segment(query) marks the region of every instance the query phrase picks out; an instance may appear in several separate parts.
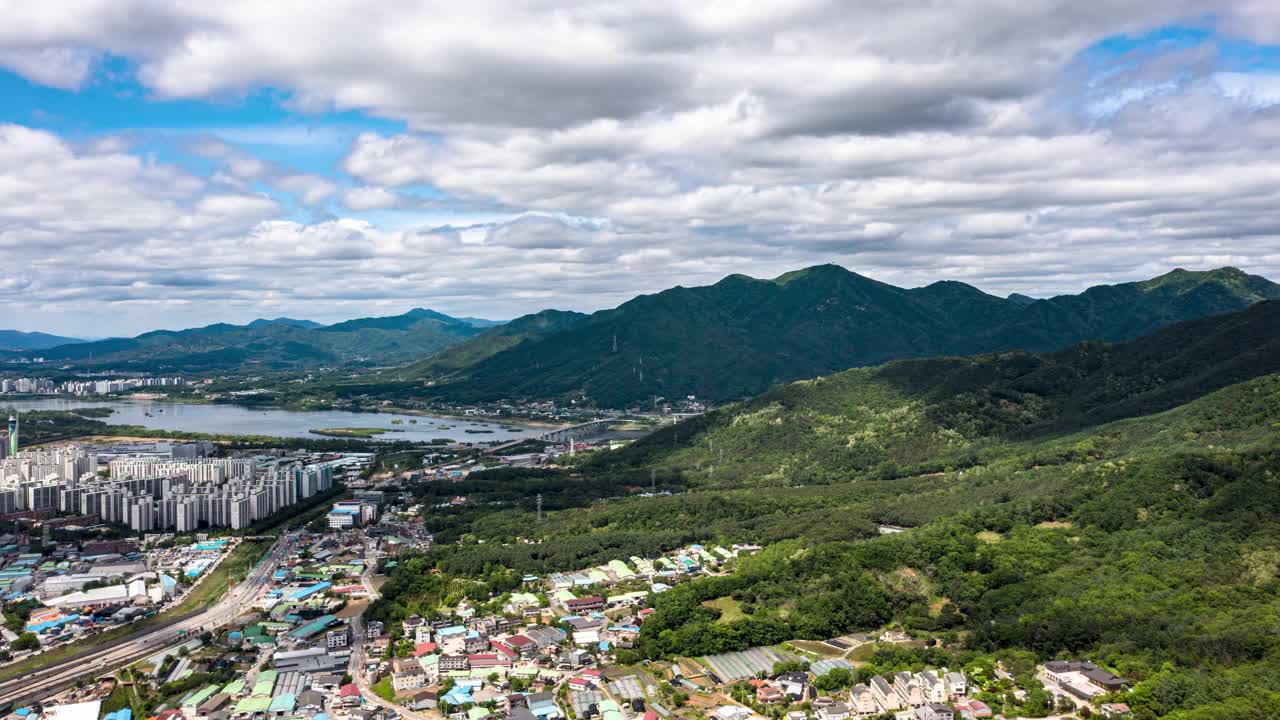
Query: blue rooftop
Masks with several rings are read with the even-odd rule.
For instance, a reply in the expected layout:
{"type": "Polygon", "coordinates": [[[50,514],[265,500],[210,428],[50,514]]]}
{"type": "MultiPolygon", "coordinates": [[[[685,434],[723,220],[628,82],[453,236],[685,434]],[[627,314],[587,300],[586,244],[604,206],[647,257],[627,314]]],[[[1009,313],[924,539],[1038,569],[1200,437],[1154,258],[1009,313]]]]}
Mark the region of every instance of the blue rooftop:
{"type": "Polygon", "coordinates": [[[310,596],[316,593],[321,592],[331,587],[331,583],[327,581],[323,581],[294,592],[290,595],[290,599],[299,600],[310,596]]]}

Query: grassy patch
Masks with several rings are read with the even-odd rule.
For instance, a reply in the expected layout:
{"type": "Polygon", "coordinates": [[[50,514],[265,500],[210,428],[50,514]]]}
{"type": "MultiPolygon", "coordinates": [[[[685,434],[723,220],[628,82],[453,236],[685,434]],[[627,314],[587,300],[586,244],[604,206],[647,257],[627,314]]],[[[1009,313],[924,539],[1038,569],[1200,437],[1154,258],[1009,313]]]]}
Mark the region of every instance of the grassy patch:
{"type": "Polygon", "coordinates": [[[173,609],[158,617],[164,617],[170,613],[181,614],[210,605],[225,593],[230,585],[240,581],[246,576],[269,549],[270,543],[263,541],[247,541],[239,544],[226,559],[211,571],[201,584],[190,593],[173,609]]]}
{"type": "Polygon", "coordinates": [[[370,439],[384,433],[403,432],[403,430],[396,429],[359,427],[341,427],[337,428],[330,428],[312,429],[308,432],[314,434],[329,437],[370,439]]]}
{"type": "Polygon", "coordinates": [[[378,696],[390,702],[395,700],[395,692],[392,683],[392,677],[388,675],[372,685],[370,689],[378,696]]]}
{"type": "Polygon", "coordinates": [[[979,541],[990,544],[994,544],[1002,542],[1003,536],[999,533],[993,531],[985,530],[976,534],[976,537],[979,541]]]}
{"type": "Polygon", "coordinates": [[[742,611],[741,604],[735,599],[729,596],[725,596],[716,599],[707,601],[702,603],[704,606],[716,609],[722,613],[717,623],[728,623],[747,618],[746,614],[742,611]]]}

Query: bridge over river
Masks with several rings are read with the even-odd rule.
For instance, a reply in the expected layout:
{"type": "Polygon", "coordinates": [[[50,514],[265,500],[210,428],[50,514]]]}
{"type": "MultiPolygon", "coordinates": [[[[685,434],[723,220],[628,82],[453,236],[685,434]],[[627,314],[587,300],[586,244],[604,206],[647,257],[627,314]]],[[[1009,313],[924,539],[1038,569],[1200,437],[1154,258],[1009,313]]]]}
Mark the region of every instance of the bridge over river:
{"type": "Polygon", "coordinates": [[[534,437],[513,441],[492,447],[485,451],[485,454],[495,454],[509,448],[514,447],[529,439],[533,439],[551,443],[561,443],[573,440],[583,439],[603,434],[608,431],[611,425],[623,422],[622,420],[610,419],[599,419],[555,429],[534,437]]]}

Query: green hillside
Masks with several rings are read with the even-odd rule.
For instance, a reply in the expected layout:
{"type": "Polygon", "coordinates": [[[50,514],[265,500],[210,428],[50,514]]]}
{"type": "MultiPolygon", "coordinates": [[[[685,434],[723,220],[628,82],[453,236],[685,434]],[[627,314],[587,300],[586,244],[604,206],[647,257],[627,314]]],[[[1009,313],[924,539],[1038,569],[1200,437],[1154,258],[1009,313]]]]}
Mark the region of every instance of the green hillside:
{"type": "Polygon", "coordinates": [[[526,341],[535,340],[568,328],[587,316],[580,313],[554,310],[545,310],[535,314],[523,316],[507,323],[491,327],[466,341],[452,346],[426,359],[384,373],[385,379],[426,378],[430,379],[446,377],[526,341]]]}
{"type": "Polygon", "coordinates": [[[1115,341],[1133,338],[1176,322],[1238,310],[1263,299],[1280,298],[1280,285],[1229,267],[1209,272],[1175,271],[1150,281],[1092,288],[1080,294],[1033,301],[995,297],[959,282],[939,282],[917,289],[903,289],[867,278],[833,265],[823,265],[763,281],[735,274],[709,287],[675,288],[539,332],[497,342],[502,336],[481,336],[474,347],[460,346],[449,361],[406,367],[396,377],[431,381],[432,387],[414,391],[424,397],[464,402],[524,397],[581,397],[605,406],[646,405],[658,397],[677,399],[689,395],[717,403],[758,394],[776,384],[894,360],[1006,350],[1049,351],[1087,340],[1115,341]]]}
{"type": "MultiPolygon", "coordinates": [[[[687,582],[651,599],[656,609],[626,661],[701,654],[878,629],[890,623],[940,641],[940,648],[876,652],[859,676],[928,664],[990,668],[996,658],[1019,673],[1050,657],[1085,657],[1133,680],[1133,691],[1113,699],[1131,704],[1137,718],[1269,718],[1280,689],[1280,417],[1280,303],[1269,302],[1229,315],[1180,324],[1116,346],[1091,343],[1050,354],[1015,353],[901,362],[780,387],[764,396],[664,429],[624,450],[581,455],[572,471],[512,470],[476,475],[446,487],[428,483],[411,489],[433,507],[454,494],[469,497],[467,505],[424,517],[437,542],[427,557],[402,559],[373,615],[391,622],[468,596],[476,600],[517,587],[522,573],[572,570],[692,543],[762,543],[766,548],[727,575],[687,582]],[[531,497],[541,494],[548,517],[538,524],[531,497]],[[899,535],[879,536],[881,522],[909,528],[899,535]],[[736,617],[720,617],[730,603],[736,617]]],[[[996,708],[1009,715],[1044,715],[1041,697],[996,708]]]]}

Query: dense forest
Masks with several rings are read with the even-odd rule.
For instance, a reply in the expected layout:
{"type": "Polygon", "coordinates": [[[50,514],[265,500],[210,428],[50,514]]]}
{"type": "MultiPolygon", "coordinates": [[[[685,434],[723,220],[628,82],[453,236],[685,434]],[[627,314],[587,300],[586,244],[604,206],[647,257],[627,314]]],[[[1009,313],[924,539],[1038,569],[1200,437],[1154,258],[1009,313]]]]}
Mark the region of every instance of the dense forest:
{"type": "Polygon", "coordinates": [[[834,265],[822,265],[763,280],[734,274],[709,287],[679,287],[641,297],[589,316],[525,316],[510,323],[520,331],[490,331],[448,350],[440,362],[416,363],[393,373],[399,380],[430,380],[430,386],[396,388],[424,399],[469,402],[517,397],[578,399],[609,407],[648,406],[656,396],[676,400],[691,394],[714,404],[749,397],[780,383],[893,360],[1006,350],[1051,351],[1086,340],[1118,341],[1131,339],[1177,322],[1231,312],[1268,299],[1280,299],[1280,285],[1230,267],[1207,272],[1176,270],[1148,281],[1090,288],[1083,293],[1031,301],[995,297],[963,283],[946,281],[909,289],[886,284],[834,265]]]}
{"type": "Polygon", "coordinates": [[[941,638],[950,652],[1026,658],[1088,657],[1135,681],[1124,699],[1140,718],[1268,717],[1280,695],[1280,377],[1274,345],[1280,331],[1274,302],[1220,320],[1189,323],[1122,346],[1087,345],[1050,355],[1011,354],[897,364],[787,386],[757,399],[667,429],[628,449],[584,458],[571,470],[478,474],[457,485],[418,488],[426,502],[440,504],[449,492],[468,495],[463,507],[433,507],[425,520],[438,534],[438,547],[395,573],[376,612],[387,620],[439,609],[441,601],[470,597],[480,602],[517,586],[521,573],[582,568],[632,554],[646,555],[693,541],[765,544],[730,575],[684,583],[651,599],[658,612],[645,623],[635,657],[695,655],[795,639],[815,639],[892,624],[941,638]],[[529,492],[543,492],[548,517],[538,524],[529,492]],[[910,528],[905,533],[880,537],[875,527],[885,521],[910,528]],[[720,609],[729,600],[741,611],[727,618],[720,609]]]}

